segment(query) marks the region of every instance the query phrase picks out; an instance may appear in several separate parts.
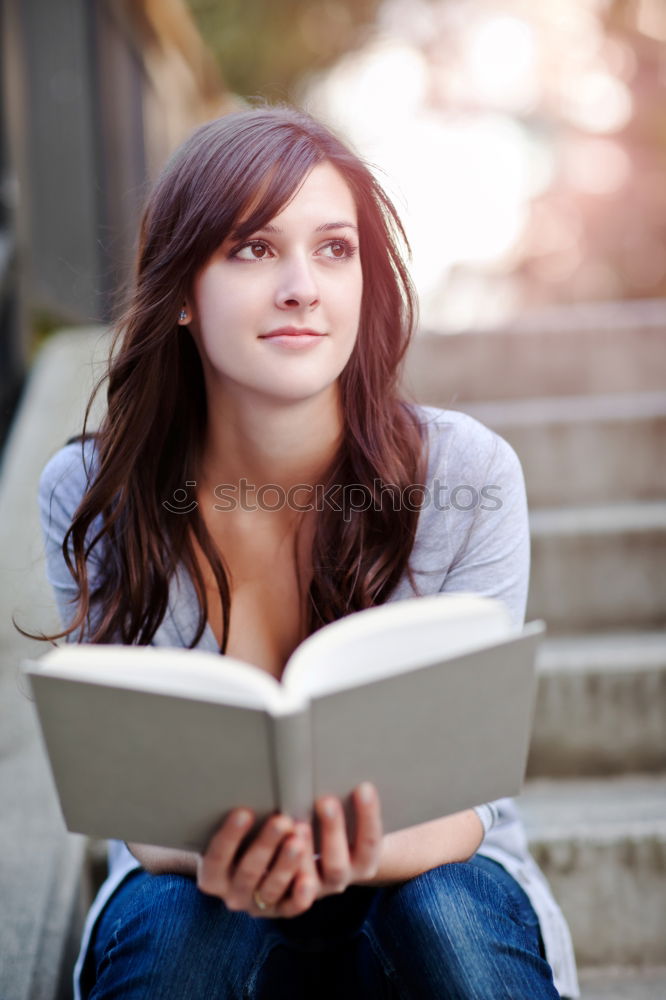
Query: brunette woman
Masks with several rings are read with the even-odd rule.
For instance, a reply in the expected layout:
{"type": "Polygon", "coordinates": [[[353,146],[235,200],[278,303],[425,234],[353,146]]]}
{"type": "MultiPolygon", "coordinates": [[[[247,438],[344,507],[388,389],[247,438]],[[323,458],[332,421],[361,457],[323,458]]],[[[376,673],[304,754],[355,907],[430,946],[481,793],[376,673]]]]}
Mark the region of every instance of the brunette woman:
{"type": "MultiPolygon", "coordinates": [[[[133,293],[108,366],[108,411],[100,430],[62,447],[41,474],[40,497],[49,568],[68,641],[185,646],[231,654],[279,676],[289,655],[308,634],[350,612],[410,596],[463,589],[504,600],[517,626],[524,619],[530,543],[520,462],[505,441],[464,414],[419,406],[401,397],[397,377],[414,325],[414,299],[401,252],[405,237],[394,208],[365,165],[323,126],[302,112],[280,107],[240,112],[202,126],[168,162],[144,210],[133,293]],[[359,508],[350,501],[352,484],[377,501],[359,508]]],[[[239,802],[201,856],[137,844],[110,844],[110,873],[90,914],[76,974],[78,996],[94,998],[178,998],[380,997],[533,1000],[578,994],[567,926],[528,850],[514,806],[508,799],[383,836],[378,791],[366,783],[353,791],[358,835],[349,844],[340,800],[327,796],[315,804],[322,838],[316,855],[311,826],[286,815],[273,815],[247,843],[252,814],[239,802]]]]}

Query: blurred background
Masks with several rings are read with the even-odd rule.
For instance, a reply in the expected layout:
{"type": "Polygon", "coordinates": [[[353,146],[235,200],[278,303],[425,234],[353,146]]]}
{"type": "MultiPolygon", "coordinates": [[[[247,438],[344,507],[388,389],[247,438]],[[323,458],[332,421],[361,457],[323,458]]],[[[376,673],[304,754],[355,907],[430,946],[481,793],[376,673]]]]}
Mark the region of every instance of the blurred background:
{"type": "Polygon", "coordinates": [[[2,423],[6,426],[24,369],[42,335],[59,325],[109,319],[131,260],[138,214],[145,189],[169,153],[198,123],[255,97],[299,102],[337,128],[375,168],[403,213],[413,250],[413,273],[420,296],[423,327],[440,331],[495,327],[536,308],[563,303],[655,298],[666,295],[666,2],[660,0],[394,0],[107,0],[3,0],[0,226],[2,282],[2,423]]]}

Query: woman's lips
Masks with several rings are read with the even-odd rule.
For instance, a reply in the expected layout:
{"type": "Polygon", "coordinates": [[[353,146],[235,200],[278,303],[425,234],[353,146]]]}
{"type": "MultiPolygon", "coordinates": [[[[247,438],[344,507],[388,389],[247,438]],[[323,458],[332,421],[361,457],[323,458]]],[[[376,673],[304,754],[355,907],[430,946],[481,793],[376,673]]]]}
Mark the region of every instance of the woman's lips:
{"type": "Polygon", "coordinates": [[[274,344],[293,349],[301,348],[317,342],[323,338],[325,334],[306,328],[284,327],[262,335],[260,339],[264,339],[274,344]]]}

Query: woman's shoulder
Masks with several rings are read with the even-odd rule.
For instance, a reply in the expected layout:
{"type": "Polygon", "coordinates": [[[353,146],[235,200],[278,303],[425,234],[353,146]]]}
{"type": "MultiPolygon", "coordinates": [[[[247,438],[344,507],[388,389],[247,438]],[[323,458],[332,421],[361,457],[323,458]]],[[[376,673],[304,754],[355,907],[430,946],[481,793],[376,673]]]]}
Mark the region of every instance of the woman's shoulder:
{"type": "Polygon", "coordinates": [[[72,438],[50,457],[43,468],[39,480],[39,496],[42,503],[51,502],[55,496],[62,507],[77,506],[83,494],[89,486],[95,471],[97,456],[95,436],[87,436],[83,438],[72,438]]]}
{"type": "Polygon", "coordinates": [[[429,449],[429,472],[431,476],[445,472],[449,475],[461,473],[486,475],[489,471],[503,471],[508,474],[521,475],[520,463],[512,446],[496,432],[474,417],[464,412],[424,405],[412,405],[421,424],[426,430],[429,449]]]}
{"type": "Polygon", "coordinates": [[[431,436],[438,438],[448,437],[463,438],[467,443],[474,442],[486,442],[498,435],[476,418],[462,411],[449,409],[445,409],[423,404],[412,404],[412,409],[417,415],[421,424],[431,432],[431,436]]]}

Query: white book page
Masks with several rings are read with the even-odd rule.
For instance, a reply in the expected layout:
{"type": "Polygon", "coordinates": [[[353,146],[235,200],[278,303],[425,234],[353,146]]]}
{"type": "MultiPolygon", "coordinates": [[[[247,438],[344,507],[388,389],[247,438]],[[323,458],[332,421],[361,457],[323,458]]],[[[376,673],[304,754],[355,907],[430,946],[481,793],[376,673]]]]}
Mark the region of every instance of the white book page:
{"type": "Polygon", "coordinates": [[[389,603],[352,615],[326,626],[303,642],[290,658],[283,676],[283,686],[308,697],[330,693],[414,669],[494,644],[517,632],[503,602],[493,599],[463,593],[438,595],[389,603]]]}
{"type": "Polygon", "coordinates": [[[230,704],[248,708],[265,709],[277,715],[302,706],[302,699],[293,694],[289,696],[278,680],[259,668],[230,657],[222,657],[206,651],[163,647],[98,644],[67,644],[49,652],[38,660],[26,661],[25,667],[28,674],[33,672],[83,682],[230,704]]]}

